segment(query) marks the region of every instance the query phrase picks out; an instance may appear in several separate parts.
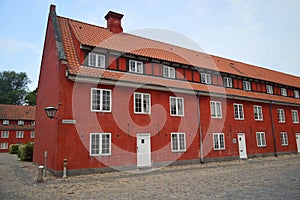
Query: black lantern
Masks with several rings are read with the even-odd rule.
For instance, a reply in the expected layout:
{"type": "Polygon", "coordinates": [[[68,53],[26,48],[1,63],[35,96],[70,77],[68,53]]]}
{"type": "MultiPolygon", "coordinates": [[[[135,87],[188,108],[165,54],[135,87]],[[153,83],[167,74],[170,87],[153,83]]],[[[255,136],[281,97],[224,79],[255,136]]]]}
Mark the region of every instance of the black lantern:
{"type": "Polygon", "coordinates": [[[58,109],[56,108],[58,107],[48,106],[50,107],[46,107],[45,110],[45,111],[47,115],[50,119],[54,118],[55,115],[58,109]]]}

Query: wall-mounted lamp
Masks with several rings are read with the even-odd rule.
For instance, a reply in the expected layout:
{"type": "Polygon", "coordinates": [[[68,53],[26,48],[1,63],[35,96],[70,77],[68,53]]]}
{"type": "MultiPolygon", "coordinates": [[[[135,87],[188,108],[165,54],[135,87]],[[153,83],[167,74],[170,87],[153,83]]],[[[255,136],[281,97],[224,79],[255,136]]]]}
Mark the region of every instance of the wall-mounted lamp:
{"type": "Polygon", "coordinates": [[[58,109],[57,107],[49,106],[50,107],[46,107],[45,110],[45,111],[47,115],[50,119],[54,118],[55,115],[58,109]]]}

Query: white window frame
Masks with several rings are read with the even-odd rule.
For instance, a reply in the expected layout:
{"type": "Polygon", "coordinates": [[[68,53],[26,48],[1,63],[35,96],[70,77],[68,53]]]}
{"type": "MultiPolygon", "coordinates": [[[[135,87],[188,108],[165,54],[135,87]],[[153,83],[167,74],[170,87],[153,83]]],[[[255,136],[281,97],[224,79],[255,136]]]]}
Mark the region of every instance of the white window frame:
{"type": "Polygon", "coordinates": [[[137,114],[151,114],[151,94],[149,93],[143,93],[135,92],[134,95],[134,113],[137,114]],[[137,110],[137,95],[140,95],[141,101],[141,111],[137,111],[136,108],[137,110]],[[146,99],[146,98],[148,98],[148,103],[146,99]],[[147,103],[149,104],[144,104],[147,103]]]}
{"type": "Polygon", "coordinates": [[[1,142],[0,145],[0,149],[8,149],[8,142],[1,142]]]}
{"type": "Polygon", "coordinates": [[[294,97],[298,99],[300,98],[300,95],[298,90],[294,90],[294,97]]]}
{"type": "Polygon", "coordinates": [[[92,67],[105,68],[105,56],[101,54],[93,53],[89,53],[88,58],[88,65],[92,67]]]}
{"type": "Polygon", "coordinates": [[[273,94],[273,86],[269,85],[266,85],[266,92],[269,94],[273,94]]]}
{"type": "Polygon", "coordinates": [[[223,83],[224,87],[232,88],[233,86],[232,82],[232,78],[228,77],[224,77],[223,79],[223,83]]]}
{"type": "Polygon", "coordinates": [[[180,97],[176,97],[170,96],[170,102],[169,100],[170,104],[170,116],[176,116],[183,117],[184,115],[184,98],[180,97]],[[173,108],[175,108],[175,113],[171,112],[173,111],[173,108]],[[175,101],[175,105],[173,105],[173,101],[175,101]],[[181,108],[180,106],[180,102],[182,102],[181,108]]]}
{"type": "Polygon", "coordinates": [[[33,119],[31,122],[31,125],[35,125],[35,121],[33,119]]]}
{"type": "Polygon", "coordinates": [[[201,73],[201,83],[207,84],[211,84],[211,74],[205,73],[201,73]]]}
{"type": "Polygon", "coordinates": [[[283,96],[287,96],[287,89],[285,88],[281,88],[281,95],[283,96]]]}
{"type": "Polygon", "coordinates": [[[129,72],[137,73],[142,74],[143,74],[143,62],[134,60],[129,60],[129,72]]]}
{"type": "Polygon", "coordinates": [[[224,133],[213,133],[213,142],[214,150],[225,150],[225,137],[224,133]]]}
{"type": "Polygon", "coordinates": [[[16,138],[24,138],[24,131],[16,131],[16,138]]]}
{"type": "Polygon", "coordinates": [[[252,90],[251,86],[251,82],[249,81],[243,81],[243,90],[247,91],[251,91],[252,90]]]}
{"type": "Polygon", "coordinates": [[[265,132],[256,132],[256,136],[257,146],[260,147],[266,147],[266,141],[265,132]]]}
{"type": "Polygon", "coordinates": [[[111,133],[90,133],[90,146],[89,148],[90,156],[110,156],[111,154],[111,133]],[[103,136],[106,136],[104,135],[109,135],[109,139],[108,143],[109,142],[108,146],[109,152],[103,152],[103,145],[106,145],[104,144],[103,143],[103,136]],[[92,138],[93,140],[93,136],[95,136],[99,137],[99,144],[94,144],[97,145],[98,152],[92,153],[92,152],[97,150],[93,149],[92,150],[93,145],[92,142],[93,144],[92,138]]]}
{"type": "Polygon", "coordinates": [[[30,136],[30,138],[35,138],[35,131],[31,131],[30,136]]]}
{"type": "Polygon", "coordinates": [[[283,146],[288,146],[288,136],[287,132],[280,132],[280,138],[282,147],[283,146]]]}
{"type": "Polygon", "coordinates": [[[278,112],[278,122],[281,123],[285,123],[285,114],[284,109],[279,109],[277,110],[278,112]]]}
{"type": "Polygon", "coordinates": [[[234,116],[235,120],[244,120],[244,115],[243,104],[239,104],[235,103],[233,104],[234,110],[234,116]]]}
{"type": "Polygon", "coordinates": [[[174,152],[185,152],[186,150],[186,137],[184,132],[175,132],[171,133],[171,151],[174,152]],[[180,139],[182,139],[183,137],[183,141],[180,139]],[[176,135],[176,139],[175,137],[176,135]],[[183,142],[183,144],[181,143],[183,142]]]}
{"type": "Polygon", "coordinates": [[[212,118],[220,118],[218,119],[222,118],[222,103],[219,101],[210,101],[211,119],[212,118]]]}
{"type": "Polygon", "coordinates": [[[112,91],[109,89],[103,89],[95,88],[91,88],[91,111],[94,112],[111,112],[112,106],[112,91]],[[109,92],[110,97],[109,100],[109,109],[103,109],[107,107],[107,106],[108,105],[104,104],[105,99],[103,99],[104,95],[103,96],[104,92],[109,92]],[[100,92],[99,98],[98,95],[96,100],[95,98],[96,94],[94,94],[94,91],[100,92]],[[99,109],[97,109],[95,108],[99,106],[99,109]]]}
{"type": "Polygon", "coordinates": [[[23,126],[24,124],[24,120],[18,120],[18,125],[23,126]]]}
{"type": "Polygon", "coordinates": [[[254,119],[257,121],[263,121],[263,111],[262,106],[255,105],[253,106],[254,114],[254,119]]]}
{"type": "Polygon", "coordinates": [[[3,120],[3,125],[9,125],[9,120],[3,120]]]}
{"type": "Polygon", "coordinates": [[[163,77],[175,79],[175,69],[174,67],[166,66],[168,65],[163,65],[163,77]]]}
{"type": "Polygon", "coordinates": [[[295,124],[299,124],[299,119],[298,110],[291,110],[292,118],[293,123],[295,124]]]}
{"type": "Polygon", "coordinates": [[[1,131],[1,138],[9,138],[9,131],[1,131]]]}

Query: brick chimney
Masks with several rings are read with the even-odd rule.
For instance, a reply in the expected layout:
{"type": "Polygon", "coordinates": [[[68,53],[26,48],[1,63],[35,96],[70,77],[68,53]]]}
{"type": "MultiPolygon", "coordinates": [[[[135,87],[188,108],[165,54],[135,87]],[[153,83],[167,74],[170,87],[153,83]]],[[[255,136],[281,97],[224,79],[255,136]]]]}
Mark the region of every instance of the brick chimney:
{"type": "Polygon", "coordinates": [[[119,33],[123,32],[123,29],[121,25],[121,20],[124,15],[122,14],[117,13],[115,12],[109,11],[105,17],[105,18],[107,21],[107,27],[111,32],[115,33],[119,33]]]}

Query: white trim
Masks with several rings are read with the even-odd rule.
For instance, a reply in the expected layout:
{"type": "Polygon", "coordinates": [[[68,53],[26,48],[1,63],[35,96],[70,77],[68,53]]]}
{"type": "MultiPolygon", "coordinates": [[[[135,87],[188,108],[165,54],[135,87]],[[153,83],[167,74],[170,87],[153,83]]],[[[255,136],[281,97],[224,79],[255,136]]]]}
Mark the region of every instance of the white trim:
{"type": "Polygon", "coordinates": [[[269,85],[266,85],[266,92],[269,94],[273,94],[274,93],[273,90],[273,86],[269,85]]]}
{"type": "Polygon", "coordinates": [[[16,138],[24,138],[24,131],[16,131],[16,138]]]}
{"type": "Polygon", "coordinates": [[[183,117],[184,115],[184,98],[180,97],[178,97],[170,96],[169,99],[170,115],[171,116],[176,116],[183,117]],[[175,112],[177,113],[173,114],[172,113],[172,99],[176,100],[175,101],[175,112]],[[182,102],[182,112],[180,115],[179,110],[180,110],[179,107],[179,103],[180,99],[182,102]]]}
{"type": "Polygon", "coordinates": [[[285,113],[284,109],[279,109],[277,110],[278,116],[278,122],[281,123],[285,123],[285,113]]]}
{"type": "Polygon", "coordinates": [[[295,124],[299,124],[299,119],[298,110],[291,110],[292,118],[292,122],[295,124]]]}
{"type": "Polygon", "coordinates": [[[252,90],[251,86],[251,82],[249,81],[243,81],[243,90],[250,91],[252,90]]]}
{"type": "Polygon", "coordinates": [[[91,99],[90,103],[91,101],[90,108],[91,112],[111,112],[112,108],[112,91],[109,89],[103,89],[95,88],[91,88],[91,99]],[[99,108],[100,109],[93,109],[94,106],[93,103],[94,98],[93,100],[94,94],[93,96],[93,91],[100,91],[99,102],[100,100],[99,105],[100,103],[99,108]],[[104,110],[103,107],[104,107],[103,103],[104,99],[103,98],[103,92],[109,92],[110,97],[109,102],[110,106],[109,104],[109,110],[104,110]]]}
{"type": "Polygon", "coordinates": [[[168,65],[163,65],[163,74],[162,72],[163,76],[163,77],[175,79],[175,75],[176,71],[174,67],[166,66],[168,65]]]}
{"type": "Polygon", "coordinates": [[[285,88],[281,88],[281,95],[283,96],[287,96],[287,89],[285,88]]]}
{"type": "Polygon", "coordinates": [[[9,125],[9,120],[3,120],[3,125],[9,125]]]}
{"type": "Polygon", "coordinates": [[[0,145],[0,149],[8,149],[8,142],[1,142],[0,145]]]}
{"type": "Polygon", "coordinates": [[[18,124],[19,126],[23,126],[24,124],[24,120],[18,120],[18,124]]]}
{"type": "Polygon", "coordinates": [[[128,71],[131,72],[141,74],[143,74],[143,67],[144,69],[143,64],[143,62],[134,60],[129,60],[128,65],[129,65],[128,67],[128,71]]]}
{"type": "Polygon", "coordinates": [[[136,92],[133,94],[134,102],[134,114],[149,114],[150,116],[151,112],[151,94],[149,93],[142,93],[136,92]],[[136,111],[136,95],[142,95],[140,96],[141,98],[141,110],[140,112],[136,111]],[[147,106],[148,106],[148,111],[149,112],[145,111],[145,109],[143,105],[144,101],[144,97],[145,99],[147,95],[149,99],[148,98],[149,102],[148,100],[148,105],[147,105],[146,104],[146,108],[147,110],[147,106]]]}
{"type": "Polygon", "coordinates": [[[186,136],[184,132],[172,132],[171,135],[171,151],[175,153],[178,152],[185,152],[186,150],[186,136]],[[181,150],[180,141],[180,135],[183,135],[184,143],[184,148],[182,149],[181,150]],[[177,149],[174,149],[173,138],[173,135],[177,135],[176,140],[177,141],[174,141],[175,144],[176,142],[177,149]]]}
{"type": "Polygon", "coordinates": [[[88,56],[88,66],[101,68],[105,68],[105,56],[100,54],[94,53],[89,53],[88,56]],[[90,57],[95,56],[93,59],[93,61],[91,61],[92,58],[90,57]],[[100,58],[100,62],[99,60],[100,58]],[[93,63],[94,62],[96,63],[93,63]]]}
{"type": "Polygon", "coordinates": [[[213,144],[214,150],[225,150],[225,137],[224,133],[213,133],[213,144]],[[222,137],[223,143],[222,145],[221,141],[221,137],[222,137]]]}
{"type": "Polygon", "coordinates": [[[287,132],[280,132],[280,138],[282,147],[283,146],[288,146],[288,136],[287,132]]]}
{"type": "Polygon", "coordinates": [[[232,82],[232,78],[228,77],[223,77],[223,83],[224,87],[232,88],[233,86],[232,82]]]}
{"type": "Polygon", "coordinates": [[[30,138],[35,138],[35,131],[31,131],[30,136],[30,138]]]}
{"type": "Polygon", "coordinates": [[[263,121],[263,110],[262,106],[256,105],[253,106],[254,113],[254,117],[255,121],[263,121]],[[257,114],[257,119],[256,117],[257,114]]]}
{"type": "Polygon", "coordinates": [[[90,133],[90,143],[89,150],[90,156],[111,156],[111,133],[90,133]],[[102,138],[105,135],[109,135],[109,153],[103,153],[103,149],[101,148],[103,147],[102,140],[103,142],[102,138]],[[92,136],[94,135],[99,137],[99,144],[94,144],[97,145],[98,145],[98,151],[100,152],[96,153],[92,153],[92,136]]]}
{"type": "Polygon", "coordinates": [[[257,146],[260,147],[266,147],[266,141],[265,132],[256,132],[256,136],[257,146]]]}
{"type": "Polygon", "coordinates": [[[201,73],[201,83],[207,84],[211,84],[211,74],[205,73],[201,73]]]}
{"type": "Polygon", "coordinates": [[[233,112],[235,120],[244,120],[244,115],[243,104],[234,103],[233,105],[234,109],[234,114],[233,112]],[[236,105],[237,107],[237,115],[239,116],[236,116],[236,105]],[[241,111],[240,109],[241,107],[241,111]]]}
{"type": "Polygon", "coordinates": [[[9,138],[9,131],[1,131],[1,138],[9,138]]]}
{"type": "Polygon", "coordinates": [[[219,101],[210,101],[210,106],[211,118],[215,118],[220,119],[222,118],[222,103],[219,101]],[[219,113],[218,111],[219,109],[219,113]]]}
{"type": "Polygon", "coordinates": [[[298,99],[300,98],[300,95],[298,90],[294,90],[294,97],[298,99]]]}

